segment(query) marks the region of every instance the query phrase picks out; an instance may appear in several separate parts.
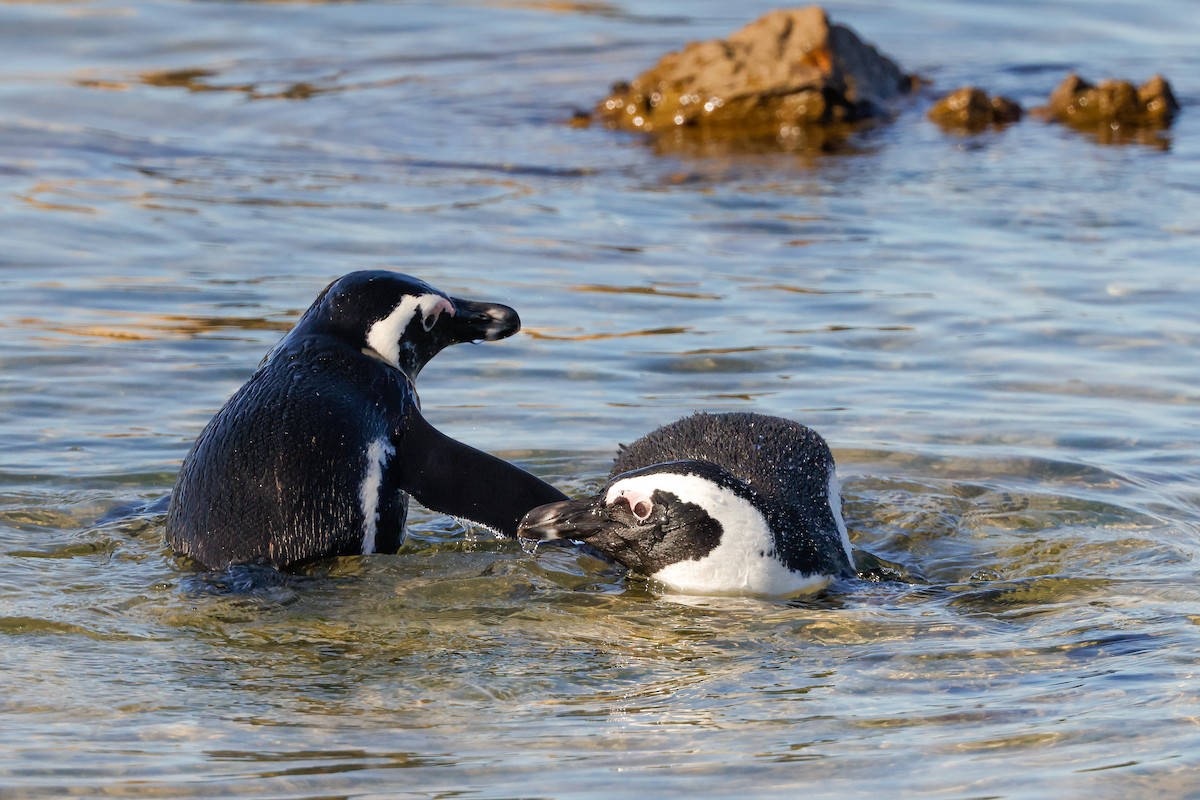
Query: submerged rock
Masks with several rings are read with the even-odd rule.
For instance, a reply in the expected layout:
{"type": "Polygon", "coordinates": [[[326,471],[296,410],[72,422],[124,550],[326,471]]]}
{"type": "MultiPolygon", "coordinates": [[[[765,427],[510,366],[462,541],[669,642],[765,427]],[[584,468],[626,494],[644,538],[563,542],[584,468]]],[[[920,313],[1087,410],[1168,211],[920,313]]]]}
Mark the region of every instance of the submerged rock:
{"type": "Polygon", "coordinates": [[[1095,86],[1072,72],[1051,94],[1048,105],[1038,110],[1045,117],[1084,130],[1131,128],[1163,129],[1170,126],[1179,107],[1168,82],[1160,75],[1155,76],[1136,89],[1131,82],[1120,80],[1106,80],[1095,86]]]}
{"type": "Polygon", "coordinates": [[[990,97],[982,90],[971,85],[954,91],[937,102],[928,113],[929,118],[944,129],[975,133],[990,127],[1004,125],[1019,121],[1023,113],[1019,103],[1001,96],[990,97]]]}
{"type": "Polygon", "coordinates": [[[658,134],[690,128],[704,129],[705,135],[747,139],[795,136],[794,129],[840,124],[885,116],[887,103],[910,90],[914,79],[845,26],[830,23],[823,8],[813,7],[773,11],[730,35],[728,39],[689,43],[682,51],[668,53],[658,63],[628,83],[616,84],[611,95],[597,106],[595,116],[615,127],[658,134]]]}

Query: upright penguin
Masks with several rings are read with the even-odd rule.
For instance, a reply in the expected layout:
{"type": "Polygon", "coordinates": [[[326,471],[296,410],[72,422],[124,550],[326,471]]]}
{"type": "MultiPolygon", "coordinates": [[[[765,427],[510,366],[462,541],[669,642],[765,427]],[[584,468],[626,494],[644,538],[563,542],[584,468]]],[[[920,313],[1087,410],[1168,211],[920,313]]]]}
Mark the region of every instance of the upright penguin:
{"type": "Polygon", "coordinates": [[[633,570],[657,580],[673,590],[687,593],[785,596],[818,590],[834,579],[853,575],[853,554],[841,512],[840,488],[831,451],[821,436],[806,426],[782,418],[750,413],[704,414],[698,413],[662,427],[620,449],[606,485],[594,497],[556,502],[529,511],[520,525],[518,536],[532,540],[579,539],[633,570]]]}
{"type": "Polygon", "coordinates": [[[471,520],[512,537],[523,514],[534,506],[564,499],[565,495],[525,471],[441,434],[423,418],[414,382],[423,365],[448,344],[505,338],[520,329],[518,313],[504,305],[454,298],[410,276],[386,271],[353,272],[331,283],[264,359],[255,373],[208,423],[184,460],[168,507],[167,538],[175,550],[214,570],[241,563],[262,563],[284,568],[322,557],[396,551],[403,544],[408,493],[432,510],[471,520]]]}

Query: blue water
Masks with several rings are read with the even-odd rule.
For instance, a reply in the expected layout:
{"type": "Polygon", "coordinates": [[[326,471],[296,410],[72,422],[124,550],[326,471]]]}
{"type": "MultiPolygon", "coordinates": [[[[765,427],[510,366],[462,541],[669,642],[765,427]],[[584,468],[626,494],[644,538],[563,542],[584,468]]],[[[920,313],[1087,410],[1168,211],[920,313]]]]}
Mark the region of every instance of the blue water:
{"type": "Polygon", "coordinates": [[[772,7],[765,3],[199,3],[0,3],[0,779],[0,797],[611,797],[617,790],[648,796],[1189,797],[1200,775],[1200,662],[1198,381],[1200,208],[1200,17],[1188,0],[1155,3],[845,2],[827,9],[931,86],[842,153],[685,153],[568,119],[676,46],[726,34],[772,7]],[[601,482],[616,446],[693,410],[750,410],[787,416],[819,429],[835,449],[853,543],[885,564],[878,576],[801,603],[678,597],[578,553],[522,548],[418,508],[402,553],[324,563],[303,575],[195,574],[163,548],[161,506],[191,440],[329,279],[355,269],[380,266],[410,272],[453,294],[508,303],[521,311],[525,332],[507,341],[448,349],[421,374],[425,414],[446,433],[517,462],[576,495],[601,482]],[[1110,145],[1035,119],[973,138],[946,134],[923,118],[936,93],[970,82],[1035,107],[1071,69],[1093,79],[1168,77],[1185,110],[1157,144],[1110,145]]]}

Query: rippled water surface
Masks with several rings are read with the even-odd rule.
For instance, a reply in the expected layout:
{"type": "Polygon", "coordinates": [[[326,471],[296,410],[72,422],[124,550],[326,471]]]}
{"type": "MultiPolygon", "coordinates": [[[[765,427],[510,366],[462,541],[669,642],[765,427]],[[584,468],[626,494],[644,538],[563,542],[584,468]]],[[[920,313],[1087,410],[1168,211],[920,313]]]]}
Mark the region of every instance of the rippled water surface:
{"type": "Polygon", "coordinates": [[[348,2],[0,2],[0,797],[150,797],[708,797],[1187,797],[1200,785],[1199,417],[1200,273],[1200,18],[1191,2],[845,2],[829,11],[933,85],[840,153],[680,151],[568,120],[671,47],[727,33],[769,8],[767,3],[348,2]],[[191,440],[328,280],[352,269],[381,266],[412,272],[448,292],[517,306],[526,329],[506,342],[447,350],[421,376],[426,415],[450,434],[515,461],[577,495],[601,482],[615,446],[695,409],[763,411],[804,421],[826,434],[840,463],[848,522],[870,576],[793,603],[675,597],[585,555],[546,547],[534,554],[418,508],[402,553],[322,563],[297,576],[250,570],[201,575],[176,562],[163,546],[161,505],[191,440]],[[923,118],[936,91],[971,82],[1037,106],[1070,69],[1092,78],[1168,76],[1185,111],[1157,142],[1109,145],[1034,119],[974,138],[946,135],[923,118]]]}

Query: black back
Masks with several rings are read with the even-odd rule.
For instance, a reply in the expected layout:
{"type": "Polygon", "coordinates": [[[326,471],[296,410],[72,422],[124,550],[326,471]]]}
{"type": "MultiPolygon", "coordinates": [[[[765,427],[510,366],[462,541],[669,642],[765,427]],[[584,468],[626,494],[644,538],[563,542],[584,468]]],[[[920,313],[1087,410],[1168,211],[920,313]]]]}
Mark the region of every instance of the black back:
{"type": "MultiPolygon", "coordinates": [[[[416,397],[406,379],[396,380],[397,371],[353,351],[334,337],[296,337],[278,350],[208,423],[182,465],[168,513],[168,531],[172,546],[208,567],[260,562],[282,567],[318,557],[362,553],[364,527],[360,489],[367,468],[370,443],[382,439],[390,444],[406,416],[416,410],[416,397]]],[[[401,541],[407,506],[400,484],[397,459],[392,458],[382,472],[375,549],[394,553],[401,541]]]]}

